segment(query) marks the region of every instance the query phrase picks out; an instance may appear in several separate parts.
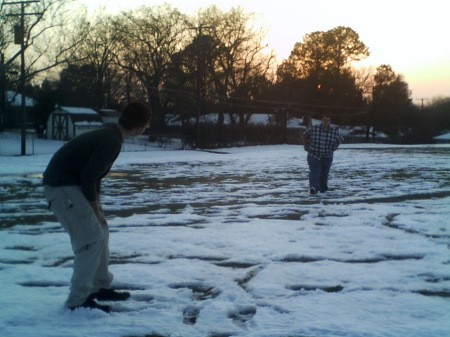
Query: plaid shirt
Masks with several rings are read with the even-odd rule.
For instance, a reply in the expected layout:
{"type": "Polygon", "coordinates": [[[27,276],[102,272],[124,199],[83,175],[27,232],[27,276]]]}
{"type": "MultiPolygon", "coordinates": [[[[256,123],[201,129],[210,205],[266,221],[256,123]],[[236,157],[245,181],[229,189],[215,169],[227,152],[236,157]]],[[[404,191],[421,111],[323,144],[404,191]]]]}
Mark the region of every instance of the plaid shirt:
{"type": "Polygon", "coordinates": [[[343,142],[344,138],[340,133],[338,128],[330,126],[328,129],[323,129],[320,124],[311,127],[304,132],[305,138],[309,138],[311,141],[309,144],[308,153],[317,158],[328,158],[333,157],[333,153],[339,146],[343,142]]]}

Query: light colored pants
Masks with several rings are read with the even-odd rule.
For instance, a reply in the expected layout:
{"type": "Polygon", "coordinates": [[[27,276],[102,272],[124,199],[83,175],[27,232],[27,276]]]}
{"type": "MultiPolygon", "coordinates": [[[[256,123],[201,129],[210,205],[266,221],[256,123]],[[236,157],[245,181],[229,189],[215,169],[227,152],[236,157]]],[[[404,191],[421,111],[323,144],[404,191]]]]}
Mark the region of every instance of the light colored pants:
{"type": "Polygon", "coordinates": [[[51,209],[64,229],[68,232],[74,254],[73,269],[70,292],[66,304],[67,307],[73,307],[83,304],[90,294],[95,292],[102,288],[109,288],[113,279],[113,275],[108,271],[109,255],[109,230],[107,225],[101,225],[87,199],[86,199],[79,186],[72,186],[52,187],[45,184],[44,189],[45,196],[49,204],[51,209]]]}

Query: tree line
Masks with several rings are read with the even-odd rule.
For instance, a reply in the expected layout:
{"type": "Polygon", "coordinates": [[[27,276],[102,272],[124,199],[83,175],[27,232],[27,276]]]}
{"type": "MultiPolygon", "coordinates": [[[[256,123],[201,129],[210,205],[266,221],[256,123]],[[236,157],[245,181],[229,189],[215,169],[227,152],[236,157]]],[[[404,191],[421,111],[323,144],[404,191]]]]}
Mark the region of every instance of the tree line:
{"type": "MultiPolygon", "coordinates": [[[[379,132],[387,134],[395,142],[428,142],[436,135],[450,128],[448,117],[448,99],[437,100],[426,114],[412,103],[410,90],[403,77],[386,64],[375,68],[355,68],[354,63],[369,57],[369,47],[364,44],[353,29],[341,25],[330,30],[309,33],[293,46],[290,56],[278,65],[275,54],[264,42],[264,27],[255,27],[254,14],[245,12],[241,6],[224,11],[213,5],[199,10],[195,16],[189,16],[168,4],[150,7],[146,6],[112,15],[100,11],[92,18],[80,7],[74,12],[76,1],[64,0],[43,0],[27,3],[27,11],[37,14],[25,16],[24,44],[26,52],[26,95],[35,98],[38,103],[33,120],[43,124],[56,105],[79,106],[97,108],[120,108],[126,101],[137,100],[148,102],[154,113],[152,133],[169,132],[169,119],[176,120],[181,126],[181,131],[198,135],[200,122],[205,114],[213,113],[219,116],[213,124],[200,123],[203,142],[209,138],[218,136],[234,134],[247,137],[254,131],[249,123],[252,114],[272,114],[275,128],[268,132],[280,136],[288,120],[297,116],[307,124],[309,119],[325,113],[332,115],[335,122],[344,125],[359,126],[367,142],[379,132]],[[225,116],[231,125],[225,125],[225,116]],[[427,130],[422,130],[426,122],[427,130]]],[[[18,17],[4,14],[0,18],[0,51],[4,56],[0,76],[2,89],[21,91],[20,60],[12,27],[17,26],[18,17]]],[[[18,9],[1,4],[1,13],[10,13],[18,9]]],[[[271,141],[283,141],[283,137],[274,137],[271,141]]]]}

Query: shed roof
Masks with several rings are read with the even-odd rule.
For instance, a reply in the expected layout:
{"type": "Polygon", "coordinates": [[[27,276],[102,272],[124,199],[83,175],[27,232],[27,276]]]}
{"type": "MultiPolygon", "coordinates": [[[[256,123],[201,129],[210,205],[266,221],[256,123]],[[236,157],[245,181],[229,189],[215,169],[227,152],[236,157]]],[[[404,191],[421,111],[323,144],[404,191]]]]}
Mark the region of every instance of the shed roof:
{"type": "Polygon", "coordinates": [[[99,109],[98,111],[101,116],[110,117],[119,117],[120,115],[120,111],[113,109],[99,109]]]}
{"type": "Polygon", "coordinates": [[[69,116],[73,123],[79,124],[81,122],[88,122],[93,123],[102,124],[102,119],[100,115],[94,110],[90,108],[76,107],[61,106],[54,111],[54,114],[66,114],[69,116]]]}
{"type": "Polygon", "coordinates": [[[59,109],[72,115],[82,114],[85,115],[97,115],[98,117],[98,113],[94,110],[90,108],[76,107],[61,106],[59,109]]]}
{"type": "Polygon", "coordinates": [[[447,134],[444,134],[437,136],[432,139],[436,140],[445,140],[450,141],[450,133],[445,133],[447,134]]]}

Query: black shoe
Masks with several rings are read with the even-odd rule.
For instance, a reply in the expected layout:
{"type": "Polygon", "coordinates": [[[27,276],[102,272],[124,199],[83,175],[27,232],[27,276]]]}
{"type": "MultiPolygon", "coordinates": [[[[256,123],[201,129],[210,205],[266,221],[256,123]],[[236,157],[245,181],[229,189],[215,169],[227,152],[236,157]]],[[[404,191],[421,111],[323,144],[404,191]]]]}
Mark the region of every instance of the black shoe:
{"type": "Polygon", "coordinates": [[[130,292],[119,292],[111,288],[107,289],[103,288],[105,289],[100,289],[98,292],[94,293],[89,296],[89,299],[97,299],[103,301],[123,301],[127,300],[130,296],[130,292]]]}
{"type": "Polygon", "coordinates": [[[78,308],[98,309],[107,313],[109,313],[112,311],[112,307],[107,305],[103,305],[98,303],[92,299],[90,298],[88,298],[84,303],[78,306],[70,307],[68,308],[72,311],[78,308]]]}
{"type": "Polygon", "coordinates": [[[310,193],[311,195],[315,195],[317,192],[315,188],[313,187],[311,188],[310,189],[310,193]]]}

